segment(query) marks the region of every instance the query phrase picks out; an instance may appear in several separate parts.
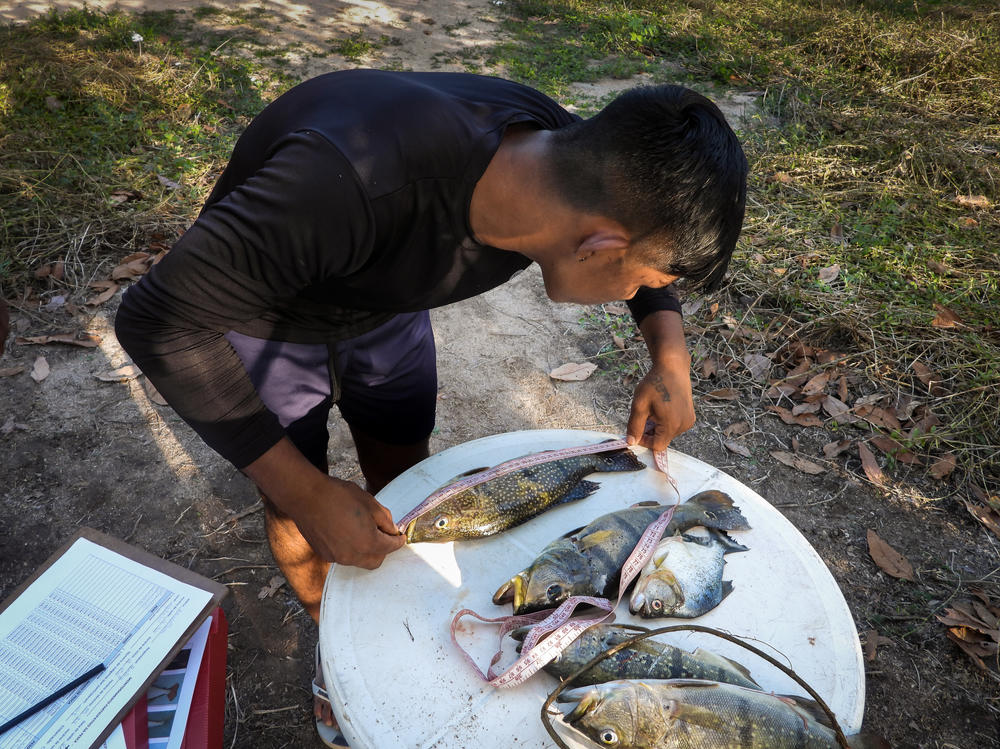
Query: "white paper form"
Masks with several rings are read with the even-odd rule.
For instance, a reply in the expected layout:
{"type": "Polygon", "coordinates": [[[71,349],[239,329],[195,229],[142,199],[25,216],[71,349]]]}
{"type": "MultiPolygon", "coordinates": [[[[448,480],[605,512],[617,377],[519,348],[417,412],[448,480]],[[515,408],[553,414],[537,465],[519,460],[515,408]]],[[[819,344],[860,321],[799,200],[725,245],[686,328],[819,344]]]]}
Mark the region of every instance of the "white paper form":
{"type": "Polygon", "coordinates": [[[158,666],[211,599],[212,594],[133,561],[109,549],[81,537],[0,615],[0,723],[8,720],[102,661],[107,670],[40,712],[0,736],[0,749],[65,749],[69,747],[90,747],[158,666]]]}

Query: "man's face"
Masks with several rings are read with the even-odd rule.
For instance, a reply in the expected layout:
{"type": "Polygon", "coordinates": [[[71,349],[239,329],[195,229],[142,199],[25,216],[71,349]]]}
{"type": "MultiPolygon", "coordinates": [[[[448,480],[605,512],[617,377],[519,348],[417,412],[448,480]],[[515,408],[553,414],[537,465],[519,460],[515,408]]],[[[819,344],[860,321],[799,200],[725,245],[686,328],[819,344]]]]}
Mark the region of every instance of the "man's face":
{"type": "Polygon", "coordinates": [[[581,304],[596,304],[633,298],[640,286],[656,288],[665,286],[676,281],[678,277],[666,274],[632,258],[627,251],[590,254],[582,262],[577,255],[568,256],[552,261],[540,263],[547,295],[555,302],[571,302],[581,304]]]}

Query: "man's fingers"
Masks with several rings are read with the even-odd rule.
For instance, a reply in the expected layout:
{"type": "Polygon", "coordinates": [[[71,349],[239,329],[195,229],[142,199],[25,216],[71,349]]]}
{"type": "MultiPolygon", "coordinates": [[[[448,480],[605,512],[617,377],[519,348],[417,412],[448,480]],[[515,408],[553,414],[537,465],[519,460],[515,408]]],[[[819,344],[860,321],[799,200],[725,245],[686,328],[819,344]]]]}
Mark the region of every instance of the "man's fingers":
{"type": "Polygon", "coordinates": [[[647,419],[647,413],[638,409],[633,402],[627,425],[626,435],[628,444],[644,444],[643,438],[647,419]]]}

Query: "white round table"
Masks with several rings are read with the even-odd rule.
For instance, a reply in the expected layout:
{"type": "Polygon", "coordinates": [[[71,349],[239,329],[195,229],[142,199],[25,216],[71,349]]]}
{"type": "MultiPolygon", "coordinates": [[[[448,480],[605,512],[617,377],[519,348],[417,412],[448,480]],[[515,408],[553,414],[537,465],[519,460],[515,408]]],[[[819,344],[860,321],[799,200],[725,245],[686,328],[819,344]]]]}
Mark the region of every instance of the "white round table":
{"type": "MultiPolygon", "coordinates": [[[[651,468],[638,472],[591,475],[602,488],[585,500],[554,508],[516,528],[491,538],[442,544],[412,544],[390,555],[377,571],[333,565],[324,589],[319,634],[323,667],[333,709],[353,749],[552,747],[538,711],[558,680],[541,672],[517,688],[496,690],[484,683],[457,651],[449,635],[453,615],[465,607],[490,618],[511,614],[510,605],[496,607],[490,599],[499,586],[528,565],[547,543],[601,515],[646,500],[673,502],[676,498],[662,475],[651,468]]],[[[732,477],[697,459],[671,450],[668,462],[683,501],[704,488],[728,492],[753,529],[731,534],[750,551],[727,555],[724,579],[733,580],[734,590],[716,609],[694,620],[643,620],[628,613],[627,595],[616,611],[617,622],[656,627],[692,622],[740,636],[792,668],[826,700],[848,735],[860,729],[864,704],[864,668],[857,632],[844,598],[824,563],[800,533],[762,497],[732,477]]],[[[501,434],[458,445],[426,459],[390,483],[377,497],[398,519],[435,490],[463,472],[535,452],[598,442],[612,435],[594,431],[540,430],[501,434]]],[[[702,633],[674,633],[657,638],[684,649],[707,648],[746,665],[762,688],[788,694],[806,694],[796,683],[759,657],[727,641],[702,633]]],[[[497,628],[466,618],[460,623],[459,640],[484,672],[498,645],[497,628]]],[[[504,667],[517,656],[506,637],[504,667]]],[[[644,448],[632,448],[649,467],[653,456],[644,448]]]]}

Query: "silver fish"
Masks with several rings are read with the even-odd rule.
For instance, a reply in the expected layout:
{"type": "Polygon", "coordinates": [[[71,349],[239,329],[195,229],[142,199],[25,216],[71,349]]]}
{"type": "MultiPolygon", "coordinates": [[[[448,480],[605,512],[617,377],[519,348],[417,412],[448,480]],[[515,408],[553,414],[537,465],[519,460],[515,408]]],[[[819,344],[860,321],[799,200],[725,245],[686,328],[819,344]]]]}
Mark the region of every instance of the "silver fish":
{"type": "Polygon", "coordinates": [[[630,611],[646,618],[665,617],[694,618],[716,607],[733,589],[732,582],[722,580],[725,554],[747,550],[724,533],[713,529],[707,539],[685,534],[663,537],[648,563],[640,574],[630,599],[630,611]]]}
{"type": "MultiPolygon", "coordinates": [[[[607,596],[617,585],[622,567],[645,529],[670,506],[651,503],[642,503],[633,507],[603,515],[586,526],[570,532],[549,544],[530,566],[513,577],[496,591],[493,598],[495,605],[513,601],[515,615],[557,606],[569,596],[607,596]]],[[[665,532],[670,535],[699,525],[727,530],[748,530],[749,525],[729,496],[717,490],[702,491],[677,507],[665,532]]]]}
{"type": "MultiPolygon", "coordinates": [[[[835,749],[839,746],[833,730],[823,723],[827,718],[811,700],[772,694],[714,681],[677,679],[673,680],[622,680],[568,690],[559,696],[559,702],[575,704],[565,719],[600,746],[618,749],[835,749]]],[[[885,745],[873,737],[858,735],[848,739],[854,749],[871,749],[885,745]]]]}
{"type": "MultiPolygon", "coordinates": [[[[699,648],[692,653],[651,638],[646,638],[635,642],[601,661],[576,678],[573,685],[586,685],[622,679],[671,679],[680,678],[709,679],[754,688],[759,688],[745,667],[720,655],[699,648]]],[[[646,630],[614,624],[597,624],[586,630],[543,668],[546,672],[561,679],[567,678],[598,655],[646,630]]],[[[511,637],[522,641],[530,627],[524,627],[513,631],[511,637]]]]}

